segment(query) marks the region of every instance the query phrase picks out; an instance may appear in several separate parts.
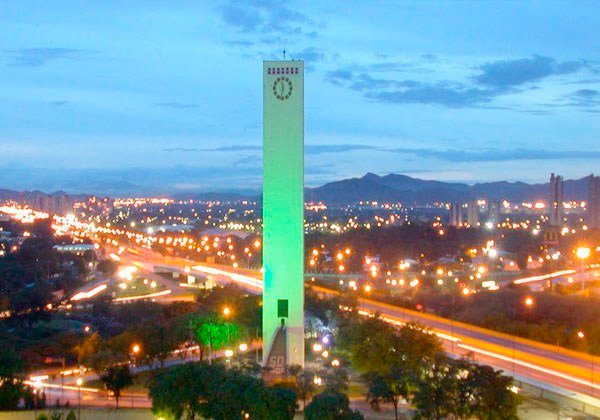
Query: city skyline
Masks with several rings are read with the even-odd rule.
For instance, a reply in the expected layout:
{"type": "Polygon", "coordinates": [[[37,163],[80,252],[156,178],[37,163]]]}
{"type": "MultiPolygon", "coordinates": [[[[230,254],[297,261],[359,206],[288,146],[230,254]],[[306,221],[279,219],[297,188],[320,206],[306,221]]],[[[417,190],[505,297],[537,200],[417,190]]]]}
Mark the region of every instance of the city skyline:
{"type": "Polygon", "coordinates": [[[258,190],[261,181],[260,74],[262,60],[286,57],[306,60],[306,180],[308,187],[371,172],[380,174],[401,173],[420,178],[471,183],[496,180],[546,182],[548,173],[557,172],[572,180],[598,171],[600,154],[596,149],[600,107],[598,45],[596,40],[600,18],[589,11],[591,3],[570,4],[567,11],[559,1],[536,4],[483,3],[476,9],[467,3],[407,4],[395,5],[381,2],[379,8],[356,4],[342,12],[334,4],[267,2],[219,2],[203,7],[186,2],[174,6],[158,3],[105,4],[89,9],[58,4],[42,10],[27,10],[16,4],[5,7],[0,16],[7,35],[0,42],[1,109],[0,116],[0,188],[58,190],[77,192],[150,190],[179,192],[239,190],[258,190]]]}

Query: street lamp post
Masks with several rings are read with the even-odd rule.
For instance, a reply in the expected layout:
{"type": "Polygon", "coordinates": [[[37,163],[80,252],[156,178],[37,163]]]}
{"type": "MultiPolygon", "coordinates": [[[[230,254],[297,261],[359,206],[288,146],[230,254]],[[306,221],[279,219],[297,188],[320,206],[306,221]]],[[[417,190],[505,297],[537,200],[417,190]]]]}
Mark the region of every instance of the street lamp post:
{"type": "Polygon", "coordinates": [[[578,257],[581,261],[581,265],[582,287],[582,292],[586,291],[585,290],[585,260],[589,257],[591,252],[590,248],[589,248],[585,246],[580,246],[582,247],[577,248],[576,253],[577,259],[578,257]]]}
{"type": "Polygon", "coordinates": [[[231,366],[231,359],[234,353],[233,350],[229,349],[226,349],[225,352],[226,362],[227,368],[230,368],[231,366]]]}
{"type": "MultiPolygon", "coordinates": [[[[140,353],[141,349],[140,345],[136,343],[135,342],[132,346],[131,351],[131,360],[132,370],[135,368],[136,358],[139,353],[140,353]]],[[[134,400],[133,391],[131,391],[131,407],[133,408],[134,404],[134,400]]]]}
{"type": "MultiPolygon", "coordinates": [[[[513,374],[515,371],[516,346],[516,338],[514,332],[512,335],[511,333],[512,339],[512,366],[513,374]]],[[[535,304],[534,300],[531,296],[527,296],[523,301],[523,303],[526,307],[530,308],[535,304]]],[[[517,303],[515,302],[513,305],[513,323],[516,322],[517,303]]]]}
{"type": "Polygon", "coordinates": [[[81,377],[80,377],[76,379],[76,384],[78,388],[78,420],[81,420],[81,386],[83,383],[83,381],[81,377]]]}
{"type": "MultiPolygon", "coordinates": [[[[594,378],[595,362],[594,355],[591,350],[592,350],[590,345],[589,346],[589,342],[587,346],[591,357],[591,368],[590,377],[591,387],[592,397],[594,397],[595,388],[594,387],[594,378]]],[[[585,333],[581,330],[577,332],[577,338],[581,340],[585,339],[585,333]]]]}

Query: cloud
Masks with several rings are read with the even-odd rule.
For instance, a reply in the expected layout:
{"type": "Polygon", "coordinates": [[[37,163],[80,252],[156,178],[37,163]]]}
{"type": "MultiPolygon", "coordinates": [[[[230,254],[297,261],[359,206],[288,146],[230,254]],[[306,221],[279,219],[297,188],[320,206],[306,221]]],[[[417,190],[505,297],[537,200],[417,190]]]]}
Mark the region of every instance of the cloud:
{"type": "Polygon", "coordinates": [[[224,44],[227,45],[231,46],[242,47],[247,48],[253,46],[254,44],[253,42],[245,40],[234,40],[232,41],[225,41],[224,44]]]}
{"type": "Polygon", "coordinates": [[[198,105],[194,103],[188,103],[172,101],[173,102],[163,102],[155,103],[156,106],[163,107],[178,109],[187,109],[198,108],[198,105]]]}
{"type": "Polygon", "coordinates": [[[365,72],[355,73],[344,69],[328,72],[325,80],[339,86],[346,86],[351,89],[363,93],[364,97],[379,102],[399,104],[415,103],[422,104],[436,104],[454,108],[458,108],[489,103],[494,97],[507,92],[497,89],[483,89],[476,87],[469,87],[459,83],[453,83],[449,81],[442,81],[434,83],[424,83],[409,79],[403,80],[398,80],[382,78],[376,78],[365,72]]]}
{"type": "MultiPolygon", "coordinates": [[[[403,72],[409,70],[420,74],[431,70],[422,67],[423,61],[405,62],[384,62],[367,65],[352,65],[328,72],[325,78],[327,82],[361,92],[365,98],[379,102],[398,104],[427,104],[440,105],[451,108],[475,107],[490,109],[489,103],[499,96],[521,92],[524,88],[519,87],[530,82],[538,81],[549,76],[574,73],[584,68],[589,68],[589,63],[584,61],[569,61],[559,62],[550,57],[537,56],[515,60],[504,60],[489,62],[477,67],[479,74],[470,77],[466,83],[449,80],[430,81],[424,82],[416,80],[387,77],[374,77],[375,73],[403,72]]],[[[425,55],[420,58],[426,61],[437,60],[434,56],[425,55]]],[[[540,89],[537,85],[526,89],[540,89]]]]}
{"type": "Polygon", "coordinates": [[[550,76],[574,73],[588,66],[584,61],[573,61],[557,62],[554,58],[536,55],[531,58],[526,58],[514,60],[500,60],[487,63],[480,66],[481,73],[473,78],[478,83],[482,85],[498,88],[508,88],[543,79],[550,76]]]}
{"type": "Polygon", "coordinates": [[[249,156],[246,156],[240,159],[233,162],[234,167],[235,166],[242,165],[248,165],[262,163],[262,159],[258,156],[253,155],[249,156]]]}
{"type": "Polygon", "coordinates": [[[314,63],[322,61],[325,57],[325,55],[320,49],[313,47],[308,47],[303,50],[298,52],[294,54],[290,54],[294,59],[298,59],[303,60],[314,63]]]}
{"type": "Polygon", "coordinates": [[[185,147],[165,148],[161,151],[168,152],[228,152],[249,151],[262,150],[262,147],[258,146],[236,145],[230,146],[225,146],[214,148],[183,148],[185,147]]]}
{"type": "Polygon", "coordinates": [[[324,144],[326,145],[305,145],[305,154],[315,155],[331,153],[341,153],[350,151],[363,150],[379,150],[380,148],[376,146],[355,144],[339,144],[331,145],[324,144]]]}
{"type": "MultiPolygon", "coordinates": [[[[313,37],[316,24],[310,18],[288,6],[286,1],[280,0],[244,0],[242,1],[230,0],[220,8],[221,16],[222,20],[228,25],[243,33],[264,35],[267,34],[285,37],[302,35],[308,37],[313,37]]],[[[262,37],[262,41],[269,44],[273,38],[267,37],[262,37]]]]}
{"type": "Polygon", "coordinates": [[[454,149],[443,150],[425,149],[414,149],[398,148],[388,150],[395,153],[411,155],[424,159],[433,159],[456,162],[494,162],[524,160],[558,160],[581,159],[600,159],[600,151],[568,150],[561,151],[557,150],[529,149],[500,150],[494,149],[485,149],[473,151],[469,151],[454,149]]]}
{"type": "MultiPolygon", "coordinates": [[[[370,145],[352,144],[324,144],[322,145],[305,145],[305,154],[316,155],[330,153],[340,153],[358,150],[379,150],[379,147],[370,145]]],[[[224,146],[213,148],[182,148],[184,147],[169,148],[161,149],[165,152],[229,152],[252,151],[262,151],[262,146],[240,145],[232,145],[230,146],[224,146]]]]}
{"type": "Polygon", "coordinates": [[[600,91],[592,89],[581,89],[564,96],[566,99],[570,101],[567,105],[579,107],[595,107],[600,106],[600,91]]]}
{"type": "Polygon", "coordinates": [[[81,59],[86,52],[82,50],[69,48],[21,48],[23,49],[9,50],[4,50],[4,52],[12,61],[9,65],[17,67],[39,67],[53,61],[62,60],[74,60],[81,59]]]}
{"type": "Polygon", "coordinates": [[[438,84],[428,84],[422,85],[412,88],[401,90],[377,92],[370,92],[365,95],[368,98],[381,102],[400,104],[414,103],[421,104],[436,104],[445,106],[451,108],[461,108],[489,102],[495,97],[502,93],[495,90],[472,88],[458,88],[446,86],[443,82],[438,84]]]}

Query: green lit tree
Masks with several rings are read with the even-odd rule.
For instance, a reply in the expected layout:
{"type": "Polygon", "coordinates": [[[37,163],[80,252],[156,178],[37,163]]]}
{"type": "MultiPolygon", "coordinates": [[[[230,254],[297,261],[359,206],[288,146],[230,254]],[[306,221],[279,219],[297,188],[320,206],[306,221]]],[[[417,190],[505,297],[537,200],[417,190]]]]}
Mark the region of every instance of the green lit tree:
{"type": "Polygon", "coordinates": [[[224,348],[237,342],[239,338],[239,329],[237,325],[228,321],[222,317],[217,315],[211,315],[203,317],[195,317],[191,319],[190,326],[195,340],[201,348],[201,359],[203,358],[204,350],[208,350],[210,360],[213,351],[224,348]]]}

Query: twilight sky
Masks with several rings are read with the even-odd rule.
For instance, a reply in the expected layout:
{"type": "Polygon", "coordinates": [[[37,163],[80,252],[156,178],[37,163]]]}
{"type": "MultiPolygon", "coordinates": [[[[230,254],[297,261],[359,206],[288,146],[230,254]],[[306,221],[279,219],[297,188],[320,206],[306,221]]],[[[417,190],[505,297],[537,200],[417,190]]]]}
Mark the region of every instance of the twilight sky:
{"type": "Polygon", "coordinates": [[[306,60],[305,101],[306,183],[311,186],[372,171],[383,175],[391,172],[429,179],[471,182],[498,180],[545,181],[552,170],[572,179],[600,171],[600,12],[595,1],[515,1],[449,2],[244,0],[236,1],[95,1],[3,2],[0,14],[0,188],[56,190],[106,193],[258,190],[261,178],[262,60],[281,58],[284,47],[290,58],[306,60]]]}

